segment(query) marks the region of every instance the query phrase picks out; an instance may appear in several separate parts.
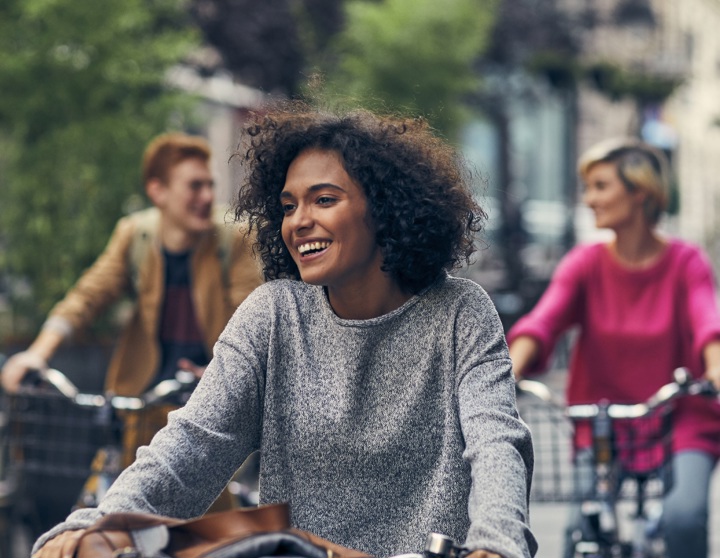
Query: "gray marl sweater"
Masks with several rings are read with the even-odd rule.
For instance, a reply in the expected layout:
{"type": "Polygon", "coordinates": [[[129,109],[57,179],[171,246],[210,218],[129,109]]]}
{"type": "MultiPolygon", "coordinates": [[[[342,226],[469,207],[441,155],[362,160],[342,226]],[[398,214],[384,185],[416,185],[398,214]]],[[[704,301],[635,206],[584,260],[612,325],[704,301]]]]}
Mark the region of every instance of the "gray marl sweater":
{"type": "Polygon", "coordinates": [[[295,281],[277,280],[261,286],[240,306],[217,343],[212,362],[186,407],[171,414],[169,422],[148,447],[139,449],[136,463],[123,473],[97,510],[80,510],[38,541],[38,545],[62,530],[87,526],[104,512],[140,511],[184,518],[199,516],[206,510],[244,459],[254,450],[262,449],[260,492],[262,502],[289,502],[293,524],[333,541],[380,556],[421,550],[428,531],[444,532],[472,549],[485,548],[508,558],[530,557],[537,547],[528,527],[527,501],[533,458],[530,433],[517,416],[510,362],[499,318],[486,293],[472,281],[447,277],[387,315],[362,321],[340,319],[333,313],[322,288],[295,281]]]}

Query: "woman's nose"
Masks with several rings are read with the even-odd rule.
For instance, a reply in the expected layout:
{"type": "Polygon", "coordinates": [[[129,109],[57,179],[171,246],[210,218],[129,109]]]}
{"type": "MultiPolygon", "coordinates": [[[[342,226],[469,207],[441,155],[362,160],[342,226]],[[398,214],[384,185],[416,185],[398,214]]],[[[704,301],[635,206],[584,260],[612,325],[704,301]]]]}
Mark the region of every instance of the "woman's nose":
{"type": "Polygon", "coordinates": [[[312,211],[304,205],[298,205],[292,213],[291,218],[291,226],[296,230],[300,230],[311,227],[313,222],[312,211]]]}

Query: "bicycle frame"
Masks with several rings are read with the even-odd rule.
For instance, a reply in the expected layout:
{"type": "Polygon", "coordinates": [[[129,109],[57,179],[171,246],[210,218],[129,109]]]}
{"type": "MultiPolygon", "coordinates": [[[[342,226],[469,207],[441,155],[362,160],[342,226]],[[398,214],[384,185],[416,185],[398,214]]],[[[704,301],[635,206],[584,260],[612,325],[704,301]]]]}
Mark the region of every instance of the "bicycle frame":
{"type": "Polygon", "coordinates": [[[644,504],[651,498],[649,488],[653,480],[657,479],[663,489],[656,491],[655,497],[659,498],[669,486],[666,480],[672,456],[670,412],[669,403],[664,403],[652,409],[646,409],[633,405],[619,405],[603,402],[592,406],[569,406],[566,411],[567,416],[579,426],[585,421],[589,421],[592,434],[592,447],[587,450],[591,452],[592,487],[589,494],[582,494],[580,510],[580,524],[572,535],[576,557],[597,556],[619,557],[624,556],[643,557],[661,555],[662,540],[658,536],[648,537],[648,518],[644,504]],[[635,488],[633,507],[628,516],[632,524],[632,532],[629,538],[622,536],[617,503],[622,486],[630,481],[635,488]],[[621,443],[617,440],[618,425],[635,427],[646,426],[645,422],[626,424],[628,420],[641,421],[652,420],[652,433],[645,429],[644,436],[621,443]],[[639,467],[637,463],[639,457],[643,458],[639,467]]]}

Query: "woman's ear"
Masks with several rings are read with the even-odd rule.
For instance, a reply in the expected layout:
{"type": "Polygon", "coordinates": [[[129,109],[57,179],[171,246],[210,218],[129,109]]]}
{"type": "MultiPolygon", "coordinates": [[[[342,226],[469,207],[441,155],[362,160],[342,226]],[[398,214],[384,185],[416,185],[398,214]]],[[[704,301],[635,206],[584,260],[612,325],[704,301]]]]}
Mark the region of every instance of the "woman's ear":
{"type": "Polygon", "coordinates": [[[635,200],[640,204],[644,204],[649,198],[649,193],[645,190],[641,188],[636,187],[632,193],[635,200]]]}

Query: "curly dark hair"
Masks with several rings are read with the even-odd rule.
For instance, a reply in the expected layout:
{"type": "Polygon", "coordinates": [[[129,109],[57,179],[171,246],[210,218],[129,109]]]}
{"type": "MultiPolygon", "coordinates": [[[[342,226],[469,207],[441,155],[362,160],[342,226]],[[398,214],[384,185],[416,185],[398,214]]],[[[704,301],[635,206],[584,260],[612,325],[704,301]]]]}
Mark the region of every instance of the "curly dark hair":
{"type": "Polygon", "coordinates": [[[237,198],[235,213],[237,220],[248,219],[250,226],[257,234],[255,248],[263,261],[265,279],[299,278],[298,269],[282,239],[281,228],[284,215],[279,195],[283,189],[289,164],[304,150],[311,148],[339,152],[349,176],[361,185],[367,197],[370,214],[376,230],[376,240],[383,257],[383,271],[391,274],[406,291],[415,294],[434,282],[444,270],[451,271],[468,262],[475,249],[475,234],[482,229],[487,216],[473,198],[471,186],[474,175],[457,152],[447,143],[434,135],[425,120],[377,115],[364,110],[356,110],[342,114],[314,110],[301,103],[290,103],[266,113],[257,114],[245,128],[245,149],[236,154],[248,168],[237,198]]]}

